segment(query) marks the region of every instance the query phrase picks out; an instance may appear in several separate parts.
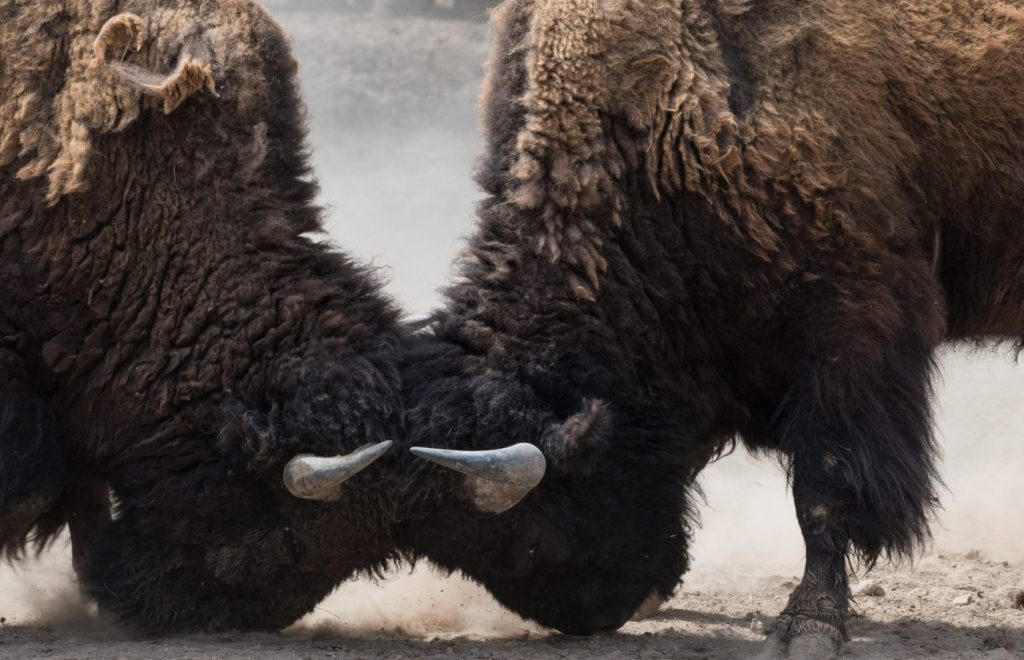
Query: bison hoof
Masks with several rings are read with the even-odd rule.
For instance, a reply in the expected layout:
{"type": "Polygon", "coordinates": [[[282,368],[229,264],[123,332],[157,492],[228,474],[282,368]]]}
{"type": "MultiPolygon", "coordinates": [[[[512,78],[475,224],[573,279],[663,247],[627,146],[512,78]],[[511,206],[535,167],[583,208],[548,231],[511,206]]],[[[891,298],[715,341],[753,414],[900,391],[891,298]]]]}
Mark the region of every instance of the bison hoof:
{"type": "Polygon", "coordinates": [[[783,615],[771,628],[758,660],[834,660],[838,657],[843,640],[843,634],[831,624],[802,617],[790,617],[783,615]]]}
{"type": "Polygon", "coordinates": [[[822,632],[805,632],[790,640],[789,645],[788,660],[833,660],[838,657],[842,641],[838,636],[830,633],[822,632]]]}

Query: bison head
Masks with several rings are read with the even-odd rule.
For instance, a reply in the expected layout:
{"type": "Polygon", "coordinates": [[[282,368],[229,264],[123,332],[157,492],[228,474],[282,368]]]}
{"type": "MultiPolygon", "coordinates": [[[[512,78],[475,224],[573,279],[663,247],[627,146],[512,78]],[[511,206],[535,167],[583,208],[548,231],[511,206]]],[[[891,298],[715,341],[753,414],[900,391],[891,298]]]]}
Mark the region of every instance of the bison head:
{"type": "Polygon", "coordinates": [[[706,397],[693,383],[688,341],[692,326],[686,290],[695,259],[679,222],[681,177],[696,179],[708,169],[736,166],[735,128],[717,79],[698,75],[687,48],[706,58],[704,24],[694,18],[702,3],[567,0],[558,2],[504,2],[492,16],[494,43],[481,100],[487,145],[477,178],[487,196],[478,207],[478,222],[458,264],[458,276],[432,329],[412,342],[402,374],[408,433],[414,446],[485,453],[416,452],[431,460],[416,467],[401,542],[406,552],[475,578],[506,606],[545,625],[576,634],[618,627],[643,605],[669,595],[686,567],[687,491],[698,468],[708,459],[718,405],[689,404],[706,397]],[[490,476],[467,466],[493,461],[493,450],[525,443],[545,459],[544,477],[526,494],[530,480],[501,485],[502,497],[491,498],[490,476]],[[676,148],[677,140],[699,133],[700,150],[676,148]]]}
{"type": "Polygon", "coordinates": [[[427,361],[410,360],[405,372],[409,434],[414,442],[432,448],[412,447],[415,491],[407,499],[418,503],[401,526],[398,541],[413,559],[425,557],[446,570],[457,570],[486,587],[503,605],[530,619],[572,635],[618,628],[643,606],[670,596],[686,566],[687,501],[683,492],[687,471],[678,456],[667,454],[659,431],[649,428],[635,412],[602,400],[579,400],[568,415],[549,396],[563,389],[555,382],[547,393],[542,385],[488,373],[457,375],[457,353],[435,345],[427,361]]]}

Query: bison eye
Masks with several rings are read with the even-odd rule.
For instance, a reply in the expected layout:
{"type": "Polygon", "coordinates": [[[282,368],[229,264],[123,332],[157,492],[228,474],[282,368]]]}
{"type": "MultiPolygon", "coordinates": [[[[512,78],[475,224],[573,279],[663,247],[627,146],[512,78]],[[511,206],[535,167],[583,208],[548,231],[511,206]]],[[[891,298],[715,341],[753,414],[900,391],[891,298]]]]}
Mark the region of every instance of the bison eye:
{"type": "Polygon", "coordinates": [[[535,539],[528,548],[528,555],[531,560],[535,560],[540,547],[540,539],[535,539]]]}

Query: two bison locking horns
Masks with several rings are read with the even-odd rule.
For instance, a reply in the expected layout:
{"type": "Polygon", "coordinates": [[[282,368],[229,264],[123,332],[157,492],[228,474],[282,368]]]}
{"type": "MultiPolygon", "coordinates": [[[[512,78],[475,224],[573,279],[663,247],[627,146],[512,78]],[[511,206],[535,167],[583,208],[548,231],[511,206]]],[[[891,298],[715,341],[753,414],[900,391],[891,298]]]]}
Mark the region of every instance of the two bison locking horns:
{"type": "Polygon", "coordinates": [[[934,351],[945,340],[1024,337],[1024,186],[1024,4],[1015,0],[867,3],[820,0],[506,0],[492,15],[495,40],[481,103],[488,146],[477,179],[488,196],[445,302],[422,328],[405,327],[371,271],[305,236],[322,229],[306,155],[302,105],[294,87],[295,63],[279,27],[252,1],[105,0],[29,3],[0,0],[0,549],[16,557],[30,541],[41,547],[67,524],[80,582],[103,609],[145,629],[273,629],[291,624],[347,577],[424,557],[482,583],[502,604],[547,626],[578,634],[619,627],[639,608],[670,596],[687,568],[694,480],[703,467],[736,440],[786,458],[807,553],[807,573],[769,633],[768,655],[802,659],[833,657],[846,636],[849,613],[846,562],[912,555],[927,538],[936,482],[929,396],[934,351]]]}

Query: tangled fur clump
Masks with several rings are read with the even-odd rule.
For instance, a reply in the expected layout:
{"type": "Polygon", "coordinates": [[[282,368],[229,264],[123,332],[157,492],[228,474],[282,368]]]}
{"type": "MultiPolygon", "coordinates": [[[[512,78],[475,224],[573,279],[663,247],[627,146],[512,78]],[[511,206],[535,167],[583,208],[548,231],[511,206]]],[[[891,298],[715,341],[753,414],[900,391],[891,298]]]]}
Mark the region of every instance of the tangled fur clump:
{"type": "Polygon", "coordinates": [[[38,3],[9,12],[4,29],[5,74],[0,84],[0,167],[19,161],[15,176],[19,180],[47,178],[47,200],[52,205],[65,194],[87,191],[90,181],[86,174],[96,151],[93,144],[99,136],[120,133],[139,120],[141,111],[158,103],[144,97],[158,97],[168,112],[201,87],[213,90],[211,66],[230,62],[240,111],[252,110],[267,103],[271,85],[254,51],[244,43],[255,25],[241,3],[223,8],[213,3],[116,2],[112,0],[77,0],[66,5],[38,3]],[[195,50],[204,50],[209,62],[196,65],[195,50]],[[55,49],[55,40],[64,47],[55,49]]]}

